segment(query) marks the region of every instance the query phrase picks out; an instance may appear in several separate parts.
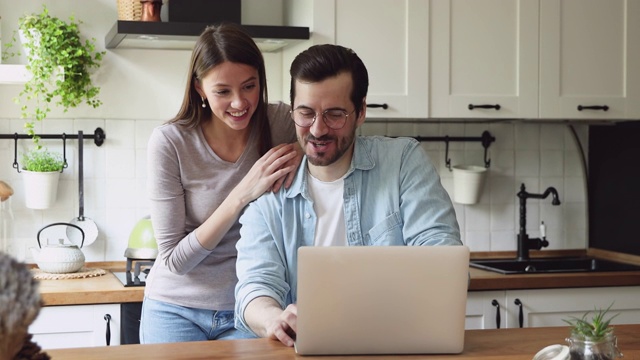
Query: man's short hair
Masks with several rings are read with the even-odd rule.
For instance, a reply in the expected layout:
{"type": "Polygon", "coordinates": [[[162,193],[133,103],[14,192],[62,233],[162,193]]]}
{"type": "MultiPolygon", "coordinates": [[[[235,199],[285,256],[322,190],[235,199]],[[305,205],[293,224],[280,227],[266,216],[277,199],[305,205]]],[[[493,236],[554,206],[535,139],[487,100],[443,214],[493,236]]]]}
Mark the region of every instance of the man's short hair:
{"type": "Polygon", "coordinates": [[[324,44],[320,45],[315,45],[300,53],[293,61],[290,70],[291,79],[290,96],[291,105],[294,106],[295,92],[295,82],[299,80],[313,83],[322,81],[328,78],[336,76],[343,72],[350,73],[353,86],[351,96],[351,100],[356,110],[356,116],[359,116],[363,108],[363,104],[367,94],[369,82],[367,69],[362,61],[352,49],[337,45],[324,44]]]}

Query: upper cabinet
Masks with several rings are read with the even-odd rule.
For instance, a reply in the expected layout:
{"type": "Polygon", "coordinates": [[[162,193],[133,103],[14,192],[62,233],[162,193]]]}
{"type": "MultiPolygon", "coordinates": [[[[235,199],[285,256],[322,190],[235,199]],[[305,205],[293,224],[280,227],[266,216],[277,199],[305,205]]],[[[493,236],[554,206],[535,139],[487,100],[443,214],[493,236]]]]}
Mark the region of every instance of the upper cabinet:
{"type": "Polygon", "coordinates": [[[431,29],[430,62],[431,90],[430,117],[475,118],[534,118],[538,116],[538,0],[432,0],[429,20],[431,29]]]}
{"type": "Polygon", "coordinates": [[[633,0],[593,0],[589,1],[577,0],[540,0],[540,118],[599,119],[619,119],[640,118],[640,20],[640,2],[633,0]]]}
{"type": "Polygon", "coordinates": [[[313,13],[312,39],[313,43],[333,43],[353,49],[365,63],[369,74],[369,89],[367,99],[367,118],[426,118],[428,114],[428,91],[429,87],[428,62],[429,0],[317,0],[312,2],[313,13]]]}
{"type": "Polygon", "coordinates": [[[640,21],[640,2],[629,0],[588,0],[432,0],[430,22],[431,34],[430,57],[431,94],[430,117],[469,118],[612,119],[640,119],[640,21]]]}
{"type": "Polygon", "coordinates": [[[428,113],[428,29],[429,5],[427,0],[337,0],[336,5],[336,44],[352,48],[361,58],[367,67],[369,74],[370,82],[367,100],[368,105],[367,114],[368,118],[379,117],[426,117],[428,113]],[[371,106],[384,106],[388,108],[371,106]]]}

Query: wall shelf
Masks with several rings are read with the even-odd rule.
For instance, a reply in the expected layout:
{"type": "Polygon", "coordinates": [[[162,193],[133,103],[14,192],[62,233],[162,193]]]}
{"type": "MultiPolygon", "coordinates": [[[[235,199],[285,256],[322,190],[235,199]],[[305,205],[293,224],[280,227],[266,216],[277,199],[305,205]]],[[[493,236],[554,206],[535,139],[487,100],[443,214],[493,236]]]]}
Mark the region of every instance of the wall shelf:
{"type": "Polygon", "coordinates": [[[26,65],[10,64],[0,64],[0,84],[24,84],[29,80],[31,76],[30,72],[26,69],[26,65]]]}

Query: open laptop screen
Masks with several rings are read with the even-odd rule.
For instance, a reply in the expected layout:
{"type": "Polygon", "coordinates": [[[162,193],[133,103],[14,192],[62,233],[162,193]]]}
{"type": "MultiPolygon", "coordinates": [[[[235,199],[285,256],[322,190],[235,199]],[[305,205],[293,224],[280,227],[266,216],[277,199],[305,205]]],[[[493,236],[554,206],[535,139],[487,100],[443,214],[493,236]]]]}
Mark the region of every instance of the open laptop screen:
{"type": "Polygon", "coordinates": [[[469,249],[465,246],[397,246],[393,247],[302,247],[298,249],[298,313],[296,341],[296,351],[300,354],[401,354],[459,353],[463,350],[469,262],[469,249]]]}

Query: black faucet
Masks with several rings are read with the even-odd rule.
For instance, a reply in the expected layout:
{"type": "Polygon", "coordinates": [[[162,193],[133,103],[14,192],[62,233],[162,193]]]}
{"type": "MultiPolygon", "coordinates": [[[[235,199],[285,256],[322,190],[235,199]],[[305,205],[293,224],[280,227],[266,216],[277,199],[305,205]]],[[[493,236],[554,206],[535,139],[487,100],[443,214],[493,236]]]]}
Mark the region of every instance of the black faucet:
{"type": "Polygon", "coordinates": [[[545,237],[541,238],[529,238],[526,232],[526,198],[546,199],[552,193],[552,205],[560,205],[560,202],[557,190],[553,187],[548,187],[543,194],[533,194],[526,192],[524,183],[523,182],[517,195],[520,201],[520,226],[519,233],[517,237],[517,256],[519,261],[529,260],[529,250],[534,249],[539,250],[543,247],[547,247],[549,244],[545,237]]]}

